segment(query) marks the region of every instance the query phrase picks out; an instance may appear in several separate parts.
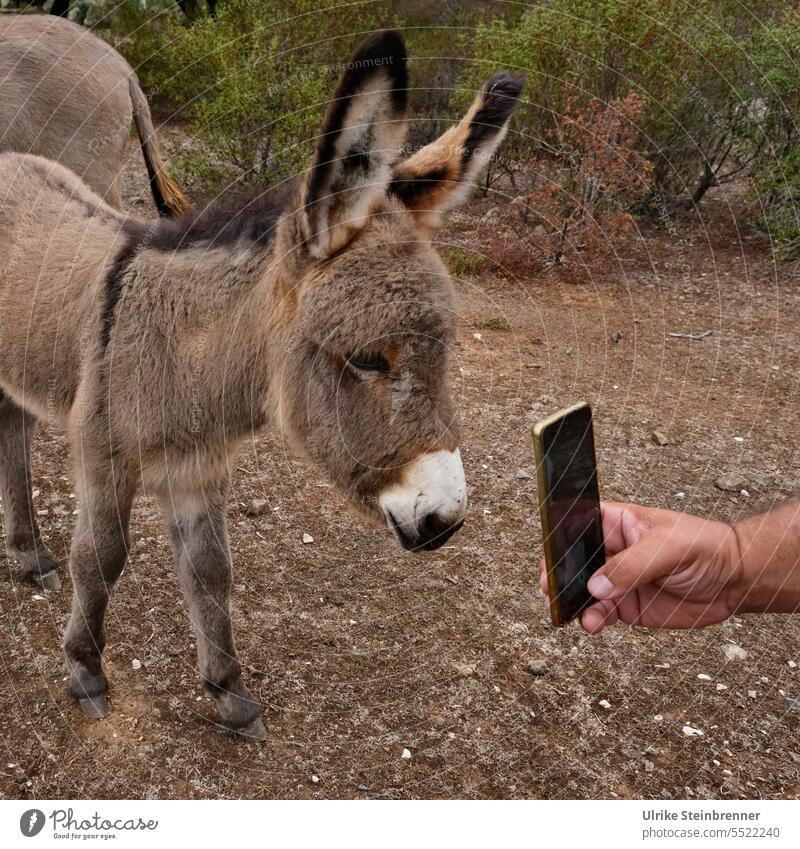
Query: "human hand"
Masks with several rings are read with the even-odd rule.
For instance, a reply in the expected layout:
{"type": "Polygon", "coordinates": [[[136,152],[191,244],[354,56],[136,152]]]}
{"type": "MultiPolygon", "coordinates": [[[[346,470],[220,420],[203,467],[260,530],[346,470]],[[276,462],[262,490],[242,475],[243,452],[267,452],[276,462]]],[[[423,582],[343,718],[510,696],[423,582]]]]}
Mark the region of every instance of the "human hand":
{"type": "MultiPolygon", "coordinates": [[[[581,613],[580,621],[586,631],[593,634],[618,621],[647,627],[676,629],[699,628],[725,620],[733,613],[746,591],[742,586],[742,568],[737,535],[730,526],[681,513],[631,504],[603,503],[601,509],[607,563],[591,577],[587,588],[598,601],[581,613]]],[[[549,592],[543,559],[540,565],[540,584],[546,597],[549,592]]]]}

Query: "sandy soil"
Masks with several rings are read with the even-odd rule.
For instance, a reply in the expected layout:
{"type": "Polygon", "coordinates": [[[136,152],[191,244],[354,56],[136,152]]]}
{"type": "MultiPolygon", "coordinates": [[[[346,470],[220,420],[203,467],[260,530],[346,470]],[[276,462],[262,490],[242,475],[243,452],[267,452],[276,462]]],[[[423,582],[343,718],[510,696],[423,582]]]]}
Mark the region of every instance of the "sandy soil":
{"type": "MultiPolygon", "coordinates": [[[[262,700],[270,735],[265,745],[247,743],[216,730],[198,681],[190,626],[175,583],[164,527],[152,501],[140,500],[133,519],[134,551],[109,609],[107,658],[112,714],[100,723],[82,717],[65,695],[60,640],[71,596],[65,567],[63,592],[43,598],[16,577],[13,564],[0,559],[0,794],[5,797],[616,797],[751,798],[796,797],[800,791],[800,713],[789,710],[783,696],[800,698],[800,621],[795,617],[745,617],[696,633],[657,633],[618,627],[591,639],[574,627],[552,630],[537,586],[536,565],[542,547],[533,482],[516,471],[533,471],[529,430],[536,418],[582,397],[594,403],[603,494],[732,520],[797,494],[800,473],[797,449],[799,284],[791,268],[774,268],[757,233],[735,230],[722,197],[706,209],[706,223],[681,223],[675,236],[654,230],[631,237],[597,274],[536,273],[521,280],[490,266],[457,282],[463,312],[453,378],[462,418],[471,505],[466,526],[445,548],[425,557],[402,553],[385,530],[364,527],[316,470],[300,466],[270,434],[256,435],[238,460],[229,514],[235,565],[234,615],[239,647],[254,694],[262,700]],[[741,472],[748,496],[720,492],[712,482],[721,472],[741,472]],[[255,496],[270,499],[267,515],[248,518],[241,507],[255,496]],[[720,649],[731,641],[747,650],[747,660],[727,662],[720,649]],[[525,672],[529,659],[545,660],[549,671],[537,678],[525,672]],[[670,338],[669,331],[713,332],[701,341],[670,338]],[[656,428],[670,441],[660,448],[650,439],[656,428]],[[684,737],[686,723],[703,730],[704,736],[684,737]]],[[[35,442],[34,477],[45,538],[64,561],[74,506],[62,436],[45,427],[35,442]]],[[[482,230],[477,224],[489,201],[478,201],[442,234],[442,242],[479,250],[482,230]]],[[[133,209],[153,214],[137,157],[126,194],[133,209]]]]}

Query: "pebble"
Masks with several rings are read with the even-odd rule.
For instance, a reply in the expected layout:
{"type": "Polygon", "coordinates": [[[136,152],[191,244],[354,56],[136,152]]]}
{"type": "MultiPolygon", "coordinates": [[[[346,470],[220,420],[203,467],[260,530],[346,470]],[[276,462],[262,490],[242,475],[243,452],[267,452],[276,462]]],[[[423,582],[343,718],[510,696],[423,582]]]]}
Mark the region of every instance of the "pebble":
{"type": "Polygon", "coordinates": [[[308,533],[304,533],[302,539],[303,544],[310,544],[314,542],[314,539],[312,535],[308,533]]]}
{"type": "Polygon", "coordinates": [[[517,468],[515,475],[516,479],[521,480],[527,480],[533,478],[530,472],[523,468],[517,468]]]}
{"type": "Polygon", "coordinates": [[[404,748],[401,755],[402,759],[409,760],[411,759],[412,755],[411,751],[407,748],[404,748]]]}
{"type": "Polygon", "coordinates": [[[616,331],[611,335],[611,339],[615,344],[619,343],[624,336],[624,333],[621,331],[616,331]]]}
{"type": "Polygon", "coordinates": [[[757,697],[757,691],[753,690],[748,690],[748,696],[752,699],[758,698],[757,697]]]}
{"type": "Polygon", "coordinates": [[[697,675],[697,679],[704,681],[710,681],[712,680],[711,676],[708,675],[703,673],[701,673],[697,675]]]}
{"type": "Polygon", "coordinates": [[[609,701],[605,699],[603,699],[598,702],[600,706],[607,710],[611,710],[611,705],[609,701]]]}
{"type": "Polygon", "coordinates": [[[704,736],[704,732],[697,728],[695,728],[690,725],[684,725],[682,729],[683,734],[688,737],[699,736],[704,736]]]}
{"type": "Polygon", "coordinates": [[[316,784],[317,783],[319,783],[320,779],[319,775],[313,774],[311,777],[312,782],[316,784]]]}
{"type": "Polygon", "coordinates": [[[654,430],[651,435],[652,441],[657,445],[662,447],[668,445],[668,439],[664,433],[658,430],[654,430]]]}
{"type": "Polygon", "coordinates": [[[548,671],[548,667],[546,661],[542,659],[530,659],[525,666],[525,671],[529,674],[536,677],[545,675],[548,671]]]}
{"type": "Polygon", "coordinates": [[[745,498],[749,497],[749,491],[746,489],[741,489],[739,493],[741,497],[745,497],[745,498]]]}
{"type": "Polygon", "coordinates": [[[747,486],[747,481],[738,474],[734,473],[728,473],[719,476],[714,482],[715,486],[722,491],[738,493],[747,486]]]}
{"type": "Polygon", "coordinates": [[[726,685],[719,683],[716,686],[716,690],[719,691],[723,691],[728,689],[727,685],[726,685]]]}
{"type": "Polygon", "coordinates": [[[475,674],[476,668],[476,664],[464,663],[455,663],[454,666],[459,675],[463,677],[469,677],[475,674]]]}
{"type": "Polygon", "coordinates": [[[141,669],[143,664],[142,663],[140,659],[134,658],[131,663],[132,669],[136,670],[140,670],[141,669]]]}
{"type": "Polygon", "coordinates": [[[32,598],[37,601],[44,600],[45,597],[40,594],[33,594],[32,598]]]}
{"type": "Polygon", "coordinates": [[[748,656],[746,651],[736,644],[726,644],[722,646],[721,650],[726,659],[731,660],[745,660],[748,656]]]}
{"type": "Polygon", "coordinates": [[[791,668],[795,668],[797,667],[797,663],[793,660],[789,660],[788,662],[787,660],[787,665],[791,668]]]}
{"type": "Polygon", "coordinates": [[[663,715],[661,714],[656,714],[654,717],[654,721],[658,722],[662,722],[663,720],[663,715]]]}
{"type": "Polygon", "coordinates": [[[789,710],[794,711],[800,711],[800,699],[785,697],[784,701],[789,710]]]}

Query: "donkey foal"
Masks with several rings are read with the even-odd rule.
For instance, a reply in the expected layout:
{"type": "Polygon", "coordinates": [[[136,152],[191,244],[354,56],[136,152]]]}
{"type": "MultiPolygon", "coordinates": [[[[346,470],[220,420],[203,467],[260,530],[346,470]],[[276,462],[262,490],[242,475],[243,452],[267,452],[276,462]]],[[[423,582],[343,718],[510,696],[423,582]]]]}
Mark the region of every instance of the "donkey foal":
{"type": "Polygon", "coordinates": [[[385,522],[405,549],[435,549],[462,525],[466,508],[466,486],[458,449],[459,433],[447,383],[449,349],[456,333],[453,284],[431,243],[442,214],[463,199],[486,159],[500,143],[521,89],[522,78],[500,73],[487,83],[460,124],[408,158],[397,160],[404,136],[407,80],[404,45],[396,33],[384,31],[359,48],[333,95],[310,168],[293,192],[214,206],[178,219],[147,223],[127,218],[104,202],[65,168],[34,156],[0,155],[0,331],[0,386],[6,393],[0,413],[0,459],[8,548],[26,573],[46,587],[56,585],[55,562],[41,543],[31,510],[27,447],[34,417],[50,416],[67,428],[76,468],[80,510],[69,556],[74,600],[64,642],[70,693],[90,716],[105,716],[107,683],[101,662],[107,601],[127,559],[130,506],[141,485],[160,496],[170,530],[178,575],[197,637],[200,673],[216,704],[219,724],[250,737],[264,737],[260,706],[244,685],[228,612],[232,565],[225,520],[230,454],[255,429],[270,423],[331,478],[364,516],[385,522]]]}

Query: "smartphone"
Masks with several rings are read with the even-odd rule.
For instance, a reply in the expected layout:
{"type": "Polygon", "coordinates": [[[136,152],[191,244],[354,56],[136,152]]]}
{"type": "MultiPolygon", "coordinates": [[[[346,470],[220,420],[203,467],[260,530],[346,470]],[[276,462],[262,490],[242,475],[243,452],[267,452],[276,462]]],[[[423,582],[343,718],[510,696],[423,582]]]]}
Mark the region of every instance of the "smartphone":
{"type": "Polygon", "coordinates": [[[552,621],[555,626],[567,624],[594,601],[587,588],[590,576],[605,563],[605,558],[591,408],[589,404],[581,402],[553,414],[534,426],[533,437],[537,470],[540,509],[552,621]]]}

